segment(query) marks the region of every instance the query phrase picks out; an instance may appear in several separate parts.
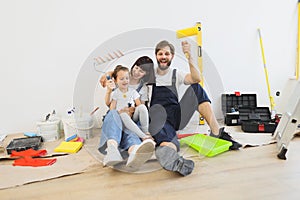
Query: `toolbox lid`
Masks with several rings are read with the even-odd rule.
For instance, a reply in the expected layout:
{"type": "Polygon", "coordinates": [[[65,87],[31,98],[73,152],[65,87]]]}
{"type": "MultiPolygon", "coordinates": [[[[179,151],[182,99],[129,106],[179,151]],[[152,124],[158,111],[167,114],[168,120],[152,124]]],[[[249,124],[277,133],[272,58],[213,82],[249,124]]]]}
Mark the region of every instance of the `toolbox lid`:
{"type": "Polygon", "coordinates": [[[271,120],[271,114],[269,108],[270,107],[240,107],[239,112],[239,117],[240,121],[256,121],[267,122],[271,120]]]}
{"type": "Polygon", "coordinates": [[[228,113],[237,112],[242,107],[256,107],[257,105],[257,99],[256,94],[244,94],[237,93],[233,94],[222,94],[221,98],[222,104],[222,111],[224,116],[228,113]]]}

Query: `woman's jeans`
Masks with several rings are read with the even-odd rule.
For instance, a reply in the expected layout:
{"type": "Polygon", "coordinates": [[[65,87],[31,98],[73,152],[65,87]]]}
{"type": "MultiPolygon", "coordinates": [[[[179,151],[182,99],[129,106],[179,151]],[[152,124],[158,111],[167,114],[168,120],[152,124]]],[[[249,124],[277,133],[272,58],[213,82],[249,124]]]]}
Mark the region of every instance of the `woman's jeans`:
{"type": "Polygon", "coordinates": [[[119,149],[121,152],[126,150],[133,145],[139,145],[141,142],[140,138],[134,133],[127,129],[122,126],[122,122],[118,112],[116,111],[118,110],[110,110],[106,115],[104,119],[102,127],[102,131],[100,139],[100,144],[98,149],[102,154],[106,154],[107,142],[107,140],[111,139],[115,140],[118,144],[119,145],[119,149]]]}

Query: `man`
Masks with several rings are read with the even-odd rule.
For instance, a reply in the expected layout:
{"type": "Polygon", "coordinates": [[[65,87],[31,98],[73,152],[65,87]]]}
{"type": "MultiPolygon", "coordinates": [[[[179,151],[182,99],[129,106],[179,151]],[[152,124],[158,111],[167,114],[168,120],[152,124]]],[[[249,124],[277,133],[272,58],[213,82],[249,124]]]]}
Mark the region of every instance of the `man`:
{"type": "Polygon", "coordinates": [[[208,97],[206,93],[198,83],[200,82],[200,73],[197,68],[193,65],[193,59],[190,52],[190,44],[187,42],[182,42],[182,49],[184,54],[187,55],[190,73],[184,73],[171,68],[171,64],[175,54],[175,47],[167,41],[163,40],[157,44],[155,50],[155,54],[157,61],[157,67],[155,70],[156,83],[152,86],[152,93],[149,113],[151,122],[149,126],[149,130],[156,142],[159,146],[156,149],[156,157],[163,168],[167,170],[177,172],[181,175],[185,176],[190,174],[193,170],[194,166],[194,162],[183,158],[177,153],[179,150],[179,143],[176,135],[176,131],[185,127],[191,118],[195,110],[202,114],[211,129],[211,136],[218,137],[232,142],[231,150],[235,150],[242,146],[233,140],[224,130],[224,128],[220,128],[218,123],[215,117],[208,97]],[[190,85],[179,102],[177,90],[181,84],[190,85]]]}

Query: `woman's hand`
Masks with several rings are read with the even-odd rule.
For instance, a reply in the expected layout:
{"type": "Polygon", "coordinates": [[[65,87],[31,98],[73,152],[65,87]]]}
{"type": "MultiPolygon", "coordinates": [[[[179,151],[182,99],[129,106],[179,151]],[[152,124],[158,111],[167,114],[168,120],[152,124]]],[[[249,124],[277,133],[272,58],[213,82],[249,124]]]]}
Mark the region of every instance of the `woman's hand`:
{"type": "Polygon", "coordinates": [[[146,134],[147,136],[143,138],[142,137],[142,141],[149,139],[153,140],[155,142],[153,137],[149,134],[146,134]]]}
{"type": "Polygon", "coordinates": [[[106,87],[107,79],[105,75],[102,75],[100,79],[100,84],[104,89],[106,87]]]}

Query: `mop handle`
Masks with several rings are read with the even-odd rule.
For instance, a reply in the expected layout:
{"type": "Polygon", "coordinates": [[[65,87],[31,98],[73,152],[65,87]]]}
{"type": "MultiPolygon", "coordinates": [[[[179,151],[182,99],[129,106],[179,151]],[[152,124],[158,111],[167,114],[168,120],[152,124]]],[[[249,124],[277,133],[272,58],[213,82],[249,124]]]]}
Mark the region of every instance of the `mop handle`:
{"type": "Polygon", "coordinates": [[[264,68],[265,76],[267,85],[268,93],[270,101],[271,110],[274,110],[275,103],[273,97],[271,95],[269,80],[268,75],[268,71],[266,66],[266,62],[264,53],[264,49],[262,39],[261,33],[259,27],[258,30],[260,42],[261,51],[263,60],[264,68]]]}

